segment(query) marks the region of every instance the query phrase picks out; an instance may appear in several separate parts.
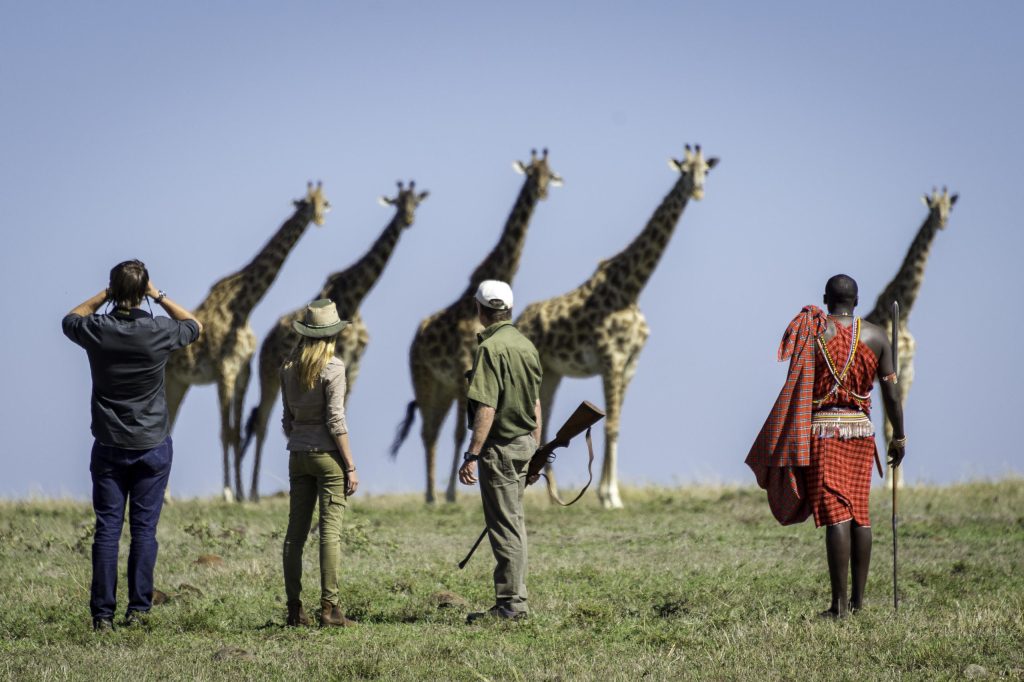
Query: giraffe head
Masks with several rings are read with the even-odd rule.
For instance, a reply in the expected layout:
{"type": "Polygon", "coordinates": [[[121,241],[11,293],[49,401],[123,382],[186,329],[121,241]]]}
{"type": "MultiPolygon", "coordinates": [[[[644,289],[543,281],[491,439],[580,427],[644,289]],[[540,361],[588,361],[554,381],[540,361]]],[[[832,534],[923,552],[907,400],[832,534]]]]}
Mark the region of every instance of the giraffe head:
{"type": "Polygon", "coordinates": [[[941,229],[945,227],[947,221],[952,207],[956,202],[958,198],[958,194],[950,195],[947,188],[943,187],[941,194],[937,188],[933,188],[931,196],[925,194],[922,198],[923,203],[927,206],[933,219],[937,221],[937,226],[941,229]]]}
{"type": "Polygon", "coordinates": [[[681,173],[685,181],[684,188],[688,197],[700,201],[704,195],[704,185],[707,172],[717,164],[719,160],[716,156],[705,160],[700,144],[692,147],[687,143],[682,160],[670,159],[669,164],[671,168],[681,173]]]}
{"type": "Polygon", "coordinates": [[[548,149],[542,149],[542,154],[539,158],[535,149],[531,149],[531,158],[529,164],[524,164],[520,161],[513,162],[513,167],[518,173],[525,174],[528,178],[527,183],[536,199],[546,199],[549,185],[557,187],[563,185],[563,178],[551,170],[548,164],[548,149]]]}
{"type": "Polygon", "coordinates": [[[402,225],[407,227],[414,222],[415,210],[420,203],[429,195],[429,191],[423,191],[417,194],[415,190],[415,181],[410,181],[407,189],[401,181],[397,181],[398,193],[394,198],[380,197],[379,202],[385,206],[394,206],[396,210],[396,217],[401,221],[402,225]]]}
{"type": "Polygon", "coordinates": [[[309,206],[312,211],[312,222],[318,226],[324,225],[325,220],[325,215],[331,208],[330,202],[324,196],[322,190],[322,182],[318,180],[315,185],[311,180],[307,184],[307,195],[303,199],[294,201],[295,207],[309,206]]]}

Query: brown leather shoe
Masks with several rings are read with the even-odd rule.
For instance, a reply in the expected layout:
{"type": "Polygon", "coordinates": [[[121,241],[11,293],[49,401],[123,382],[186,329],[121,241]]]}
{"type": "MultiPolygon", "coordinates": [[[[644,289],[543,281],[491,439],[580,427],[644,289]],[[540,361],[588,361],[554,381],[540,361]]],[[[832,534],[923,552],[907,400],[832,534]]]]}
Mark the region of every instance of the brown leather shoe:
{"type": "Polygon", "coordinates": [[[347,627],[357,625],[357,622],[346,618],[343,612],[338,605],[333,605],[326,601],[321,601],[321,608],[320,627],[326,627],[330,626],[339,627],[347,627]]]}
{"type": "Polygon", "coordinates": [[[303,608],[301,601],[288,602],[288,607],[287,626],[309,626],[310,622],[303,608]]]}

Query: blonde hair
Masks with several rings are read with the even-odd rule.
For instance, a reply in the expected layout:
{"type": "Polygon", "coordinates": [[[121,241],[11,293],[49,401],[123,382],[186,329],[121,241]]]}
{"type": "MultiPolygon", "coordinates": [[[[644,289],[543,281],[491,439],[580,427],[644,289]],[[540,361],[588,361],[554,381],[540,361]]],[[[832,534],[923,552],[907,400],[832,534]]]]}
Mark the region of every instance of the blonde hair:
{"type": "Polygon", "coordinates": [[[337,335],[329,337],[317,338],[303,336],[293,351],[291,356],[285,365],[285,370],[297,369],[299,376],[299,382],[301,387],[308,391],[313,389],[316,385],[320,375],[330,360],[335,355],[337,335]]]}

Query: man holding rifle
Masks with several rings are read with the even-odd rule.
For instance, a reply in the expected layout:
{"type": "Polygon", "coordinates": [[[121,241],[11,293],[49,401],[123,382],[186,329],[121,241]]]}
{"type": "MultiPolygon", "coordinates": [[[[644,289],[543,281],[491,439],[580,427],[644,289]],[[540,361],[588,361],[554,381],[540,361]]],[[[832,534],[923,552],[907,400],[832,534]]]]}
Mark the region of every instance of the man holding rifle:
{"type": "Polygon", "coordinates": [[[884,329],[853,316],[858,300],[857,284],[850,276],[839,274],[827,280],[824,297],[828,315],[813,305],[805,307],[789,325],[779,349],[779,360],[792,359],[786,383],[746,459],[761,487],[767,490],[770,507],[777,520],[784,525],[801,522],[812,516],[817,527],[826,526],[825,543],[831,590],[831,606],[819,615],[838,619],[862,609],[873,541],[868,509],[872,464],[879,465],[870,413],[873,379],[880,379],[882,399],[894,430],[888,453],[893,468],[899,466],[905,454],[906,440],[901,406],[896,390],[895,357],[884,329]],[[848,575],[852,572],[852,593],[847,593],[848,575]]]}
{"type": "Polygon", "coordinates": [[[527,480],[527,468],[538,447],[541,430],[541,407],[539,397],[542,369],[537,349],[511,324],[512,290],[506,282],[485,279],[479,286],[475,295],[479,319],[484,328],[469,377],[468,416],[472,436],[458,477],[463,484],[472,485],[479,480],[487,531],[496,563],[494,573],[495,605],[487,611],[468,614],[467,623],[487,618],[517,620],[527,617],[527,538],[522,497],[527,480]]]}

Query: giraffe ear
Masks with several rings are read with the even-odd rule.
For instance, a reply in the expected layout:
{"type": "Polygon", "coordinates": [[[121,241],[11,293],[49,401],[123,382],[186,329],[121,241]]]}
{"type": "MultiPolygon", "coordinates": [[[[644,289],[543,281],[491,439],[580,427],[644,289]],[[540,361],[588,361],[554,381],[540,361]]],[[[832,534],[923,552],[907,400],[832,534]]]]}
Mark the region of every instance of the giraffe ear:
{"type": "Polygon", "coordinates": [[[719,162],[719,157],[712,157],[706,160],[708,169],[714,168],[719,162]]]}
{"type": "Polygon", "coordinates": [[[519,161],[515,161],[513,164],[513,168],[517,173],[522,174],[526,174],[526,168],[523,163],[519,161]]]}
{"type": "Polygon", "coordinates": [[[669,158],[668,163],[669,167],[674,171],[678,172],[682,172],[683,168],[682,162],[677,160],[673,158],[669,158]]]}
{"type": "Polygon", "coordinates": [[[958,199],[958,193],[954,193],[950,198],[950,204],[951,206],[955,204],[958,199]]]}
{"type": "Polygon", "coordinates": [[[419,194],[417,200],[418,202],[422,201],[428,197],[430,193],[430,192],[425,190],[419,194]]]}
{"type": "Polygon", "coordinates": [[[383,195],[378,198],[378,203],[383,206],[388,206],[393,205],[394,201],[383,195]]]}
{"type": "Polygon", "coordinates": [[[560,187],[564,185],[564,179],[560,176],[556,174],[551,174],[549,181],[549,184],[554,187],[560,187]]]}
{"type": "Polygon", "coordinates": [[[928,195],[924,194],[921,198],[922,202],[926,207],[931,208],[930,200],[928,195]]]}

